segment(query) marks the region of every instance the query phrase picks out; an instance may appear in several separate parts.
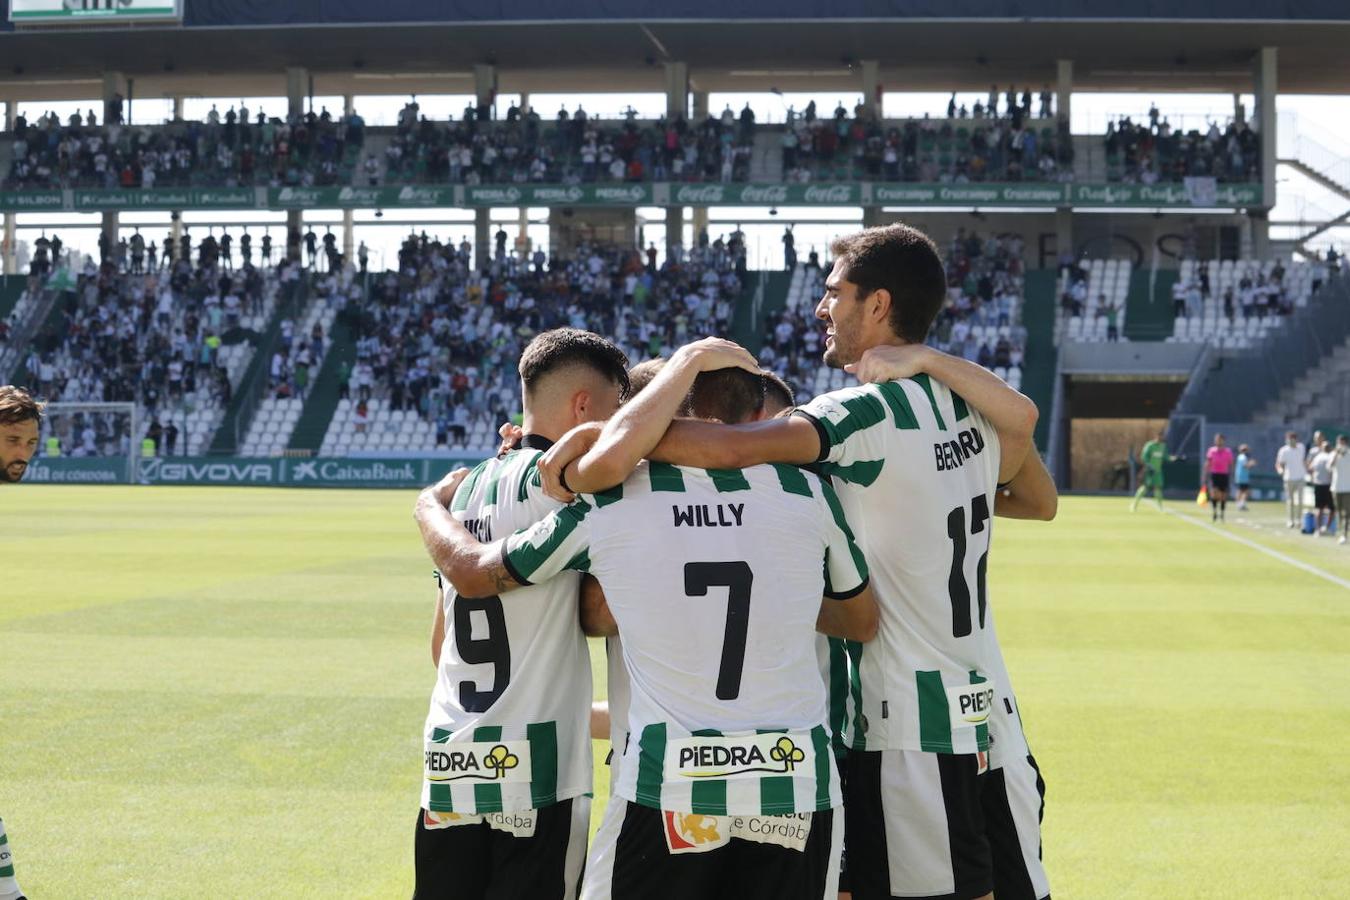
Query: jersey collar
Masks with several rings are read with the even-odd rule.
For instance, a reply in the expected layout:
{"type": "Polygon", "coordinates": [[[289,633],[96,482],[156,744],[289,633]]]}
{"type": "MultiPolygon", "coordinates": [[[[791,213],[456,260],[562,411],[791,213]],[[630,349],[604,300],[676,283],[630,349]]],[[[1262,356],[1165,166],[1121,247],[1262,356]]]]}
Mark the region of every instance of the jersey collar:
{"type": "Polygon", "coordinates": [[[522,436],[518,446],[525,449],[533,449],[543,451],[549,450],[553,445],[553,441],[545,437],[536,434],[528,433],[522,436]]]}

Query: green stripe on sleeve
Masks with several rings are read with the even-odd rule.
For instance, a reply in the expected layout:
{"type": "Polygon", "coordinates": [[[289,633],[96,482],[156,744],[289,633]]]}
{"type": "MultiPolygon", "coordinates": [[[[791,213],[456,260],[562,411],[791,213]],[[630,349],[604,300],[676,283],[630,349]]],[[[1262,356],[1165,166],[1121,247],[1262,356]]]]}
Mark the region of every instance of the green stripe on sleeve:
{"type": "Polygon", "coordinates": [[[526,725],[526,735],[530,746],[531,760],[531,790],[532,806],[536,809],[557,802],[558,760],[557,722],[549,721],[526,725]]]}
{"type": "Polygon", "coordinates": [[[827,482],[821,481],[822,492],[832,514],[835,524],[847,539],[852,560],[860,581],[869,578],[869,570],[864,556],[856,544],[853,533],[849,526],[834,489],[827,482]]]}
{"type": "Polygon", "coordinates": [[[685,488],[683,476],[679,469],[672,464],[659,462],[649,462],[649,475],[652,492],[684,492],[685,488]]]}
{"type": "Polygon", "coordinates": [[[839,638],[827,638],[829,649],[829,719],[834,745],[844,747],[843,736],[846,726],[849,680],[846,641],[839,638]]]}
{"type": "Polygon", "coordinates": [[[488,461],[485,460],[472,470],[460,486],[452,500],[451,511],[456,512],[466,510],[478,480],[488,465],[488,461]]]}
{"type": "Polygon", "coordinates": [[[584,573],[589,571],[591,562],[589,558],[589,554],[588,549],[583,549],[577,554],[566,564],[565,569],[584,573]]]}
{"type": "Polygon", "coordinates": [[[622,499],[623,495],[623,485],[621,483],[611,488],[604,491],[598,492],[593,495],[595,502],[596,508],[603,508],[622,499]]]}
{"type": "Polygon", "coordinates": [[[772,464],[777,475],[781,487],[784,492],[808,497],[813,496],[808,479],[803,471],[795,466],[787,464],[772,464]]]}
{"type": "MultiPolygon", "coordinates": [[[[976,736],[977,746],[982,750],[988,749],[989,743],[988,726],[987,722],[976,726],[976,736]]],[[[969,672],[971,684],[979,684],[987,682],[987,678],[979,674],[974,669],[969,672]]]]}
{"type": "Polygon", "coordinates": [[[542,523],[538,523],[528,531],[518,532],[507,539],[505,547],[505,559],[511,569],[525,579],[533,580],[532,576],[560,549],[585,518],[591,507],[583,501],[578,501],[553,513],[545,522],[553,520],[556,524],[540,546],[533,545],[522,537],[539,528],[542,523]]]}
{"type": "MultiPolygon", "coordinates": [[[[475,812],[479,814],[502,811],[503,805],[502,788],[500,784],[474,784],[475,812]]],[[[483,726],[474,729],[473,742],[497,742],[501,740],[502,730],[501,726],[483,726]]]]}
{"type": "Polygon", "coordinates": [[[947,426],[939,408],[932,386],[930,377],[925,373],[920,373],[912,377],[913,381],[919,384],[927,396],[939,430],[946,430],[947,426]]]}
{"type": "Polygon", "coordinates": [[[969,412],[968,406],[962,397],[953,391],[951,394],[955,416],[957,421],[961,421],[969,417],[969,412]]]}
{"type": "Polygon", "coordinates": [[[14,867],[11,865],[0,867],[0,878],[10,878],[14,877],[14,867]]]}
{"type": "Polygon", "coordinates": [[[951,725],[947,695],[939,671],[915,671],[919,716],[921,749],[928,752],[953,753],[951,725]]]}
{"type": "MultiPolygon", "coordinates": [[[[691,812],[709,815],[727,815],[727,782],[721,779],[704,779],[694,781],[691,785],[691,812]]],[[[692,735],[698,737],[720,737],[723,732],[713,729],[703,729],[692,732],[692,735]]]]}
{"type": "Polygon", "coordinates": [[[854,434],[879,423],[885,418],[885,410],[881,402],[871,392],[865,391],[840,403],[849,413],[837,425],[827,419],[822,422],[830,434],[832,445],[838,445],[854,434]]]}
{"type": "Polygon", "coordinates": [[[667,741],[667,730],[665,722],[646,725],[639,740],[639,754],[635,797],[638,803],[660,810],[664,760],[667,741]]]}
{"type": "Polygon", "coordinates": [[[830,736],[822,726],[816,726],[811,731],[815,760],[815,772],[816,788],[815,809],[820,811],[832,808],[830,788],[830,767],[832,763],[832,756],[830,746],[830,736]]]}
{"type": "Polygon", "coordinates": [[[906,430],[912,430],[921,428],[902,385],[897,382],[886,382],[877,386],[883,398],[890,409],[897,429],[906,430]]]}
{"type": "Polygon", "coordinates": [[[883,469],[885,462],[884,458],[876,460],[864,460],[845,465],[830,463],[823,463],[819,464],[822,474],[850,483],[866,487],[874,483],[883,469]]]}
{"type": "Polygon", "coordinates": [[[719,493],[735,492],[750,489],[750,485],[741,469],[707,469],[707,473],[719,493]]]}

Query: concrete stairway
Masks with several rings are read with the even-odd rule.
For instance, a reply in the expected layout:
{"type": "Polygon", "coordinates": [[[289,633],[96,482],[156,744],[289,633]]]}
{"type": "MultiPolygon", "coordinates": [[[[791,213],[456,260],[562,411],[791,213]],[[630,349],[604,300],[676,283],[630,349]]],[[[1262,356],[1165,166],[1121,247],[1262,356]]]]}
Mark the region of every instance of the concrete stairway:
{"type": "Polygon", "coordinates": [[[1262,408],[1255,418],[1256,423],[1274,426],[1294,423],[1342,421],[1350,420],[1350,338],[1323,357],[1316,366],[1300,377],[1275,399],[1262,408]]]}

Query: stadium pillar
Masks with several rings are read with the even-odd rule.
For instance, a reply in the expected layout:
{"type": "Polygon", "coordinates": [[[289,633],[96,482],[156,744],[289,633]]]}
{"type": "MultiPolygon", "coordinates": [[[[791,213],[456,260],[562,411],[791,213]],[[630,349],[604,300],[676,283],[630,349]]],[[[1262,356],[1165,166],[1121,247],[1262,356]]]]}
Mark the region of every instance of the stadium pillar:
{"type": "Polygon", "coordinates": [[[862,224],[864,228],[870,228],[879,226],[883,224],[883,208],[879,206],[865,206],[863,210],[862,224]]]}
{"type": "Polygon", "coordinates": [[[1056,97],[1056,116],[1065,121],[1071,121],[1071,98],[1073,86],[1073,60],[1059,59],[1057,64],[1056,97]]]}
{"type": "Polygon", "coordinates": [[[528,233],[529,216],[527,207],[519,207],[518,212],[518,236],[516,240],[516,247],[518,258],[523,262],[527,262],[531,251],[530,241],[528,233]]]}
{"type": "Polygon", "coordinates": [[[473,68],[476,100],[478,106],[480,119],[483,113],[486,109],[489,118],[495,118],[495,103],[497,91],[497,71],[495,66],[488,64],[475,64],[473,68]]]}
{"type": "Polygon", "coordinates": [[[106,123],[112,120],[114,111],[120,116],[124,114],[124,102],[127,90],[127,80],[124,74],[120,72],[110,71],[104,73],[102,89],[103,111],[103,122],[106,123]]]}
{"type": "MultiPolygon", "coordinates": [[[[1253,118],[1259,141],[1262,190],[1261,210],[1267,211],[1274,206],[1276,197],[1277,120],[1276,105],[1277,81],[1277,49],[1273,47],[1262,47],[1254,58],[1254,101],[1253,118]]],[[[1264,248],[1269,229],[1263,214],[1261,228],[1263,236],[1259,243],[1254,241],[1259,254],[1264,248]]]]}
{"type": "MultiPolygon", "coordinates": [[[[5,275],[14,275],[16,267],[16,217],[14,212],[8,212],[4,214],[3,237],[0,241],[0,265],[5,275]]],[[[12,133],[17,115],[17,105],[13,98],[5,98],[4,133],[12,133]]]]}
{"type": "Polygon", "coordinates": [[[666,249],[666,256],[668,260],[675,257],[676,248],[683,246],[683,238],[684,216],[682,206],[667,206],[665,210],[666,233],[665,237],[666,249]]]}
{"type": "Polygon", "coordinates": [[[172,102],[172,116],[175,121],[182,120],[184,109],[184,98],[180,95],[176,95],[171,98],[172,102]]]}
{"type": "Polygon", "coordinates": [[[342,239],[344,262],[354,261],[355,242],[354,237],[354,211],[349,208],[343,210],[342,239]]]}
{"type": "Polygon", "coordinates": [[[709,116],[709,97],[707,91],[694,91],[692,94],[692,120],[695,122],[702,122],[709,116]]]}
{"type": "Polygon", "coordinates": [[[119,229],[119,217],[117,212],[111,211],[101,213],[101,232],[106,238],[110,256],[110,260],[115,260],[115,256],[119,229]]]}
{"type": "Polygon", "coordinates": [[[519,108],[522,119],[528,114],[531,108],[530,100],[530,96],[528,92],[521,92],[520,97],[519,108]]]}
{"type": "Polygon", "coordinates": [[[1058,207],[1055,212],[1056,246],[1057,255],[1074,254],[1073,227],[1073,210],[1069,207],[1058,207]]]}
{"type": "Polygon", "coordinates": [[[707,206],[692,207],[692,215],[693,245],[697,246],[701,245],[702,236],[707,232],[709,225],[709,210],[707,206]]]}
{"type": "Polygon", "coordinates": [[[861,60],[861,66],[863,103],[865,115],[870,118],[879,119],[881,115],[880,102],[880,89],[879,60],[861,60]]]}
{"type": "Polygon", "coordinates": [[[304,105],[309,86],[309,71],[302,67],[287,67],[285,71],[288,105],[288,116],[292,119],[298,119],[304,115],[304,105]]]}
{"type": "Polygon", "coordinates": [[[1268,210],[1262,209],[1252,209],[1247,211],[1250,230],[1250,245],[1252,255],[1258,259],[1266,259],[1270,255],[1268,210]]]}
{"type": "Polygon", "coordinates": [[[491,253],[490,208],[477,208],[475,212],[474,226],[475,230],[474,245],[474,256],[475,268],[479,271],[485,271],[490,265],[491,253]]]}
{"type": "Polygon", "coordinates": [[[666,62],[665,67],[667,102],[667,117],[672,119],[688,117],[688,100],[689,88],[688,65],[683,62],[666,62]]]}
{"type": "Polygon", "coordinates": [[[350,117],[354,112],[354,95],[349,93],[344,95],[343,100],[343,111],[344,117],[350,117]]]}

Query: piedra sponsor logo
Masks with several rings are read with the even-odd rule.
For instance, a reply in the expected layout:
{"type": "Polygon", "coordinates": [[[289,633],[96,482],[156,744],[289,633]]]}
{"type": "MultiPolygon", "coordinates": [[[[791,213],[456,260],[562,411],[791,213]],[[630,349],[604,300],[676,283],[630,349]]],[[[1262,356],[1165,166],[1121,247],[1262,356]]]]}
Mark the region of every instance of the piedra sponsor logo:
{"type": "Polygon", "coordinates": [[[339,193],[338,199],[339,203],[359,205],[379,205],[382,192],[376,188],[343,187],[339,193]]]}
{"type": "Polygon", "coordinates": [[[749,203],[762,203],[769,204],[786,203],[788,199],[788,189],[786,185],[747,185],[740,190],[739,197],[740,202],[749,203]]]}
{"type": "Polygon", "coordinates": [[[595,197],[597,201],[627,203],[636,203],[644,201],[647,197],[646,188],[636,185],[624,187],[612,187],[600,186],[595,189],[595,197]]]}
{"type": "Polygon", "coordinates": [[[972,725],[980,725],[987,722],[994,703],[994,685],[988,681],[975,684],[948,688],[947,692],[953,726],[972,725]]]}
{"type": "Polygon", "coordinates": [[[325,462],[309,461],[296,463],[291,470],[291,480],[298,483],[306,481],[417,484],[420,475],[414,463],[406,462],[393,465],[377,461],[367,463],[330,461],[325,462]]]}
{"type": "Polygon", "coordinates": [[[1077,185],[1073,191],[1075,201],[1083,202],[1097,202],[1115,204],[1130,202],[1133,198],[1133,192],[1127,189],[1105,186],[1077,185]]]}
{"type": "Polygon", "coordinates": [[[437,205],[441,203],[443,193],[441,189],[423,187],[405,186],[400,189],[398,196],[398,203],[424,205],[437,205]]]}
{"type": "Polygon", "coordinates": [[[705,185],[697,186],[683,185],[676,192],[675,201],[679,203],[704,204],[709,203],[725,203],[725,189],[720,185],[705,185]]]}
{"type": "Polygon", "coordinates": [[[1189,197],[1184,187],[1174,186],[1141,186],[1138,190],[1138,200],[1152,203],[1169,204],[1189,202],[1189,197]]]}
{"type": "Polygon", "coordinates": [[[263,484],[276,482],[276,471],[273,465],[264,463],[188,462],[175,462],[159,459],[147,459],[140,462],[140,476],[142,480],[155,483],[210,484],[250,483],[263,484]]]}
{"type": "Polygon", "coordinates": [[[311,206],[320,204],[321,192],[317,189],[287,187],[280,189],[277,198],[279,204],[311,206]]]}
{"type": "Polygon", "coordinates": [[[806,762],[806,752],[788,735],[768,734],[734,738],[712,737],[696,737],[670,742],[667,751],[667,770],[681,777],[694,779],[715,778],[733,778],[764,774],[784,775],[794,772],[798,764],[806,762]]]}
{"type": "Polygon", "coordinates": [[[424,757],[425,778],[430,782],[441,783],[462,780],[491,781],[515,780],[508,777],[521,765],[520,756],[504,744],[489,745],[472,743],[459,744],[428,745],[424,757]]]}
{"type": "Polygon", "coordinates": [[[817,186],[812,185],[807,187],[804,193],[804,200],[808,203],[819,203],[836,204],[856,202],[853,189],[850,185],[817,186]]]}
{"type": "Polygon", "coordinates": [[[505,205],[512,205],[521,199],[522,193],[520,189],[513,187],[474,187],[468,189],[469,197],[472,202],[487,203],[495,203],[505,205]]]}
{"type": "Polygon", "coordinates": [[[575,203],[581,201],[585,195],[585,191],[580,186],[572,185],[570,186],[551,186],[535,187],[531,189],[532,199],[542,203],[575,203]]]}

